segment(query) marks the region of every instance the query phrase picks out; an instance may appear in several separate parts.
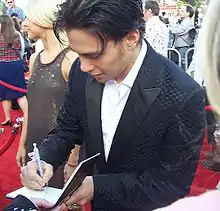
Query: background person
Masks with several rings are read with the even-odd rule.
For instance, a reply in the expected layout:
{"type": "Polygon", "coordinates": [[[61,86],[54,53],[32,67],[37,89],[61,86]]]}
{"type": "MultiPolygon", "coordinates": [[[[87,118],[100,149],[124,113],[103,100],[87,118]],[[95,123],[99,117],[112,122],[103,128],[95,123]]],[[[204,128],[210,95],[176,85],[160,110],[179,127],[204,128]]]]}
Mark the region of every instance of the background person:
{"type": "Polygon", "coordinates": [[[15,29],[14,24],[12,18],[7,15],[1,15],[0,18],[0,80],[5,83],[5,85],[1,84],[0,87],[0,99],[2,102],[5,117],[5,121],[0,124],[4,126],[12,125],[12,121],[10,116],[10,112],[12,101],[16,99],[19,105],[22,110],[25,118],[27,115],[27,108],[28,110],[27,100],[24,92],[22,91],[16,90],[10,87],[11,86],[25,90],[26,88],[24,73],[25,69],[24,61],[23,61],[21,53],[22,46],[21,45],[21,40],[19,34],[15,29]]]}
{"type": "Polygon", "coordinates": [[[16,6],[15,0],[7,0],[7,7],[6,14],[10,16],[14,13],[18,15],[17,19],[18,18],[21,22],[22,21],[25,19],[25,15],[23,10],[20,8],[16,6]]]}

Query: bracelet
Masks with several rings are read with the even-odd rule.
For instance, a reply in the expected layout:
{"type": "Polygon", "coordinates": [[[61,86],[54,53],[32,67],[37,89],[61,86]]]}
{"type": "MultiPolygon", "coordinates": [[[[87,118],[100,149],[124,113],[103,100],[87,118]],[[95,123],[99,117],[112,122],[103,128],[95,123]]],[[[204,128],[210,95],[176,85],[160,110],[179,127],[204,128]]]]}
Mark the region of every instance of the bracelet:
{"type": "Polygon", "coordinates": [[[76,167],[78,165],[74,165],[67,163],[65,164],[71,167],[76,167]]]}

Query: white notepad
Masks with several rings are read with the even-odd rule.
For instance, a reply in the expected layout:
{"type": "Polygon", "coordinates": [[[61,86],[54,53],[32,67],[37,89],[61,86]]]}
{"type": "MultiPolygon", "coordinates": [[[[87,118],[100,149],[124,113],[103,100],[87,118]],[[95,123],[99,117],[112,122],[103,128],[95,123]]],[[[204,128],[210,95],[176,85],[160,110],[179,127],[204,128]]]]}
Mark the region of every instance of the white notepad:
{"type": "Polygon", "coordinates": [[[63,190],[61,189],[54,188],[50,187],[46,187],[43,191],[32,190],[25,187],[23,187],[21,188],[16,190],[6,195],[7,198],[14,199],[16,196],[21,195],[25,196],[27,198],[33,198],[44,199],[53,204],[56,204],[57,201],[61,195],[63,190]]]}
{"type": "Polygon", "coordinates": [[[101,154],[99,153],[95,155],[79,163],[79,164],[65,185],[63,189],[59,189],[50,187],[47,187],[40,191],[34,190],[29,189],[25,187],[23,187],[12,192],[7,194],[6,197],[12,199],[19,195],[22,195],[30,199],[33,198],[44,199],[53,204],[55,205],[53,206],[57,206],[60,204],[78,188],[81,184],[85,178],[87,176],[92,174],[93,169],[95,162],[96,164],[96,158],[101,154]]]}

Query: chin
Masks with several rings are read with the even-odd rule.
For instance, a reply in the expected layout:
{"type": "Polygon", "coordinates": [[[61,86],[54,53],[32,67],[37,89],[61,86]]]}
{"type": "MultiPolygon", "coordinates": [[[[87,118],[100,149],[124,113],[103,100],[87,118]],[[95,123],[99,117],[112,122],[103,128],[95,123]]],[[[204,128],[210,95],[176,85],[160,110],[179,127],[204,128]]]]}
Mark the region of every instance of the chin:
{"type": "Polygon", "coordinates": [[[94,77],[96,81],[100,82],[101,83],[105,83],[109,80],[102,76],[97,76],[95,77],[94,77]]]}
{"type": "Polygon", "coordinates": [[[36,40],[37,39],[36,36],[35,37],[32,33],[28,32],[28,38],[31,40],[36,40]]]}
{"type": "Polygon", "coordinates": [[[28,37],[30,40],[34,40],[34,37],[32,36],[28,33],[28,37]]]}

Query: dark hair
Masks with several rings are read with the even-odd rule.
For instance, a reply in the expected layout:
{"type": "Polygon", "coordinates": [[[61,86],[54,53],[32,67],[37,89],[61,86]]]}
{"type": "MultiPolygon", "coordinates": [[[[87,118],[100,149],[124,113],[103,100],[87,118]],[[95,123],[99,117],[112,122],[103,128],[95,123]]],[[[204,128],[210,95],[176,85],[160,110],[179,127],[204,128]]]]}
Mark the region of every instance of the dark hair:
{"type": "Polygon", "coordinates": [[[10,17],[17,17],[18,18],[19,17],[17,13],[13,12],[14,13],[11,13],[10,17]]]}
{"type": "Polygon", "coordinates": [[[163,17],[161,16],[159,16],[160,22],[161,20],[164,24],[165,22],[165,21],[163,17]]]}
{"type": "Polygon", "coordinates": [[[195,12],[194,23],[195,28],[199,28],[199,12],[196,8],[195,12]]]}
{"type": "Polygon", "coordinates": [[[195,12],[192,6],[188,5],[186,5],[186,12],[190,13],[189,14],[189,17],[192,18],[195,12]]]}
{"type": "Polygon", "coordinates": [[[13,22],[14,24],[14,28],[15,26],[16,31],[21,32],[21,26],[16,17],[12,17],[13,22]]]}
{"type": "Polygon", "coordinates": [[[7,15],[1,15],[0,18],[1,29],[1,33],[4,39],[5,46],[7,46],[7,47],[12,45],[15,39],[19,36],[16,32],[15,27],[13,21],[11,17],[7,15]]]}
{"type": "Polygon", "coordinates": [[[94,34],[100,42],[102,49],[101,53],[104,51],[108,40],[113,40],[116,42],[120,41],[130,32],[138,30],[140,33],[140,43],[144,36],[145,28],[145,24],[142,5],[142,0],[66,0],[65,2],[58,6],[59,10],[56,14],[56,20],[54,23],[54,30],[55,34],[60,42],[62,42],[59,35],[62,31],[66,30],[67,31],[73,29],[87,29],[89,33],[94,34]]]}
{"type": "Polygon", "coordinates": [[[151,9],[152,13],[154,16],[158,16],[160,11],[160,9],[159,4],[155,1],[146,1],[145,4],[145,10],[147,10],[151,9]]]}
{"type": "Polygon", "coordinates": [[[162,12],[162,16],[165,16],[166,14],[166,12],[162,12]]]}

